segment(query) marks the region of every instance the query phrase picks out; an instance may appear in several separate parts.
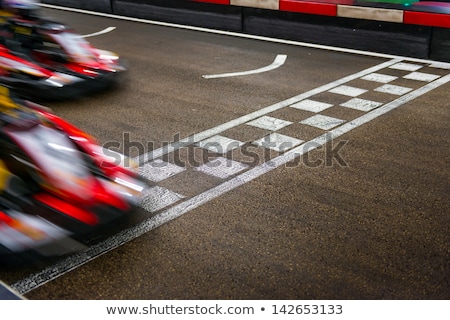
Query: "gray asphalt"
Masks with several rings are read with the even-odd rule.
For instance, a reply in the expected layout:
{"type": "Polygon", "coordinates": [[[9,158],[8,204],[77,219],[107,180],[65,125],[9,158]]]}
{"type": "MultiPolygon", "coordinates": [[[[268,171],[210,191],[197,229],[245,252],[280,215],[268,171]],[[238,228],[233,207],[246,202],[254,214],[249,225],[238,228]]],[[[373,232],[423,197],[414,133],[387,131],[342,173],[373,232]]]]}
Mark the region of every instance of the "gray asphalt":
{"type": "MultiPolygon", "coordinates": [[[[25,293],[26,299],[348,299],[450,299],[449,281],[450,173],[448,91],[450,87],[447,83],[337,138],[325,146],[312,151],[286,166],[282,166],[211,200],[109,252],[25,293]]],[[[138,142],[146,147],[142,150],[123,143],[119,151],[134,157],[174,141],[175,137],[187,137],[390,60],[383,58],[266,42],[49,10],[47,14],[67,23],[81,34],[88,34],[111,26],[118,27],[113,32],[88,39],[97,47],[115,51],[128,61],[129,71],[123,82],[112,90],[71,101],[47,103],[55,113],[69,120],[98,138],[101,144],[118,141],[138,142]],[[270,64],[278,53],[289,56],[283,66],[270,72],[249,76],[203,80],[202,75],[256,69],[270,64]]],[[[158,184],[189,199],[221,184],[217,178],[198,174],[188,162],[189,171],[158,184]]],[[[303,140],[312,139],[323,131],[297,123],[312,113],[291,108],[283,108],[268,115],[295,123],[276,132],[303,140]]],[[[11,286],[62,260],[32,262],[27,268],[0,268],[0,279],[11,286]]],[[[323,92],[313,97],[336,106],[326,111],[325,115],[349,121],[362,115],[361,111],[337,106],[349,99],[329,92],[323,92]]],[[[242,124],[225,132],[227,136],[245,142],[255,140],[267,131],[242,124]]],[[[260,147],[248,158],[236,151],[233,159],[254,166],[277,156],[277,152],[264,153],[260,147]]],[[[407,71],[383,68],[383,72],[400,78],[394,83],[418,90],[425,83],[401,78],[407,71]]],[[[204,159],[205,153],[195,148],[182,148],[179,158],[204,159]]],[[[371,91],[367,98],[387,104],[397,97],[371,91]]],[[[137,224],[160,213],[139,209],[132,222],[137,224]]],[[[348,85],[372,90],[380,84],[355,78],[348,85]]],[[[450,70],[429,67],[424,63],[421,72],[445,76],[450,70]]]]}

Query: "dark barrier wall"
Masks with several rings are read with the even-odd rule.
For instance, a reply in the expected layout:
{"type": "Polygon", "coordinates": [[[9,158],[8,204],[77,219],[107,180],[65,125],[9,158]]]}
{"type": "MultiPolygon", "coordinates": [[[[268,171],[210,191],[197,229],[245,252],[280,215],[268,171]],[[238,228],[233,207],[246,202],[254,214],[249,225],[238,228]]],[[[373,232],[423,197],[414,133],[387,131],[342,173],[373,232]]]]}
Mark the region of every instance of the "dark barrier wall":
{"type": "Polygon", "coordinates": [[[41,3],[57,5],[75,8],[96,11],[106,13],[113,13],[112,8],[112,4],[113,0],[52,0],[40,0],[41,3]]]}
{"type": "Polygon", "coordinates": [[[115,14],[167,22],[197,26],[238,32],[242,32],[242,8],[237,6],[230,6],[214,5],[183,0],[158,0],[142,1],[136,0],[132,1],[124,0],[116,0],[113,4],[113,10],[115,14]]]}
{"type": "Polygon", "coordinates": [[[365,50],[421,58],[428,58],[429,52],[429,41],[431,34],[431,28],[411,25],[406,26],[394,23],[313,15],[301,14],[245,8],[244,13],[244,32],[300,41],[360,50],[365,50]]]}
{"type": "MultiPolygon", "coordinates": [[[[195,1],[187,0],[41,0],[42,3],[51,4],[133,17],[232,31],[326,45],[427,59],[450,62],[450,28],[439,26],[450,21],[450,15],[445,14],[426,16],[427,13],[417,12],[410,12],[411,16],[418,17],[412,22],[417,23],[423,20],[423,24],[404,23],[385,21],[341,17],[334,14],[336,5],[327,7],[324,15],[237,6],[208,3],[204,2],[231,3],[226,0],[199,0],[195,1]],[[432,25],[436,21],[438,26],[432,25]]],[[[318,11],[314,6],[314,2],[308,1],[307,10],[321,12],[325,5],[317,3],[318,11]]],[[[402,11],[394,10],[394,17],[409,18],[402,11]]],[[[389,18],[391,13],[381,12],[389,18]]],[[[373,11],[379,10],[373,7],[373,11]]]]}

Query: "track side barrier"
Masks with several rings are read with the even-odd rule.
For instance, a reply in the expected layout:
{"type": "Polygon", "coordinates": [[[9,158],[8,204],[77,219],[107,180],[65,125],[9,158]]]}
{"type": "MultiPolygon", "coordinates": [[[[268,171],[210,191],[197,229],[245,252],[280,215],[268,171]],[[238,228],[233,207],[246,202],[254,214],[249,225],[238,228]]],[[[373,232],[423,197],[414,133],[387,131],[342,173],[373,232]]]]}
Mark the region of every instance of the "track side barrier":
{"type": "Polygon", "coordinates": [[[113,13],[112,6],[112,0],[41,0],[40,2],[47,4],[50,4],[62,6],[74,8],[94,11],[106,13],[113,13]]]}
{"type": "Polygon", "coordinates": [[[240,7],[223,5],[224,1],[220,0],[213,0],[214,4],[182,0],[149,0],[145,1],[135,0],[114,0],[112,7],[114,14],[159,21],[203,27],[230,31],[241,32],[242,28],[242,11],[240,7]]]}
{"type": "Polygon", "coordinates": [[[377,4],[370,6],[359,0],[41,0],[42,3],[58,5],[133,17],[230,31],[241,32],[258,35],[339,47],[450,62],[450,4],[447,11],[433,12],[424,4],[411,6],[411,10],[387,7],[377,4]]]}

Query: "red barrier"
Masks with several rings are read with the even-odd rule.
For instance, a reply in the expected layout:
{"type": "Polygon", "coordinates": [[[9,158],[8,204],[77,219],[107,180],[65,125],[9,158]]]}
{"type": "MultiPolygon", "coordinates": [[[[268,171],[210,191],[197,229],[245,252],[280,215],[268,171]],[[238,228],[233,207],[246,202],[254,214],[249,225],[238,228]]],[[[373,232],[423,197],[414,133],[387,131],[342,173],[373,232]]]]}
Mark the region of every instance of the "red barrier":
{"type": "Polygon", "coordinates": [[[330,3],[322,3],[306,1],[286,0],[279,0],[279,10],[282,11],[296,12],[301,13],[322,15],[331,16],[336,16],[337,12],[337,5],[330,3]]]}
{"type": "Polygon", "coordinates": [[[403,23],[408,24],[414,24],[419,25],[439,27],[446,28],[450,28],[450,15],[448,14],[429,13],[412,11],[404,11],[403,23]]]}
{"type": "Polygon", "coordinates": [[[215,4],[230,5],[230,0],[192,0],[195,2],[211,3],[215,4]]]}

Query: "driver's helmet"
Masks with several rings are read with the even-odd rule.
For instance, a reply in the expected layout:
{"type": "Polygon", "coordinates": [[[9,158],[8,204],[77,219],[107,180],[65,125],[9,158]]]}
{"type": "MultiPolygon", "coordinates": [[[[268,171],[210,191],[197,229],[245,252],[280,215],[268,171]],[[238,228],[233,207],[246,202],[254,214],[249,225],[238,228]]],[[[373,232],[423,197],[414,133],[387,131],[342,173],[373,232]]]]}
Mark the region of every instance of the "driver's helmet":
{"type": "Polygon", "coordinates": [[[37,0],[2,0],[1,3],[3,9],[18,16],[28,17],[32,17],[36,15],[36,11],[38,10],[39,6],[39,1],[37,0]]]}

